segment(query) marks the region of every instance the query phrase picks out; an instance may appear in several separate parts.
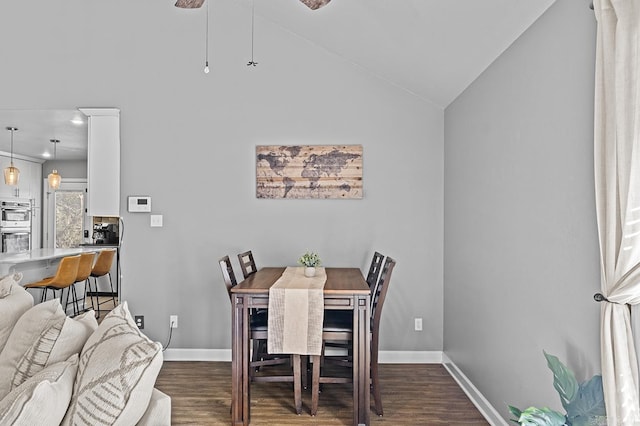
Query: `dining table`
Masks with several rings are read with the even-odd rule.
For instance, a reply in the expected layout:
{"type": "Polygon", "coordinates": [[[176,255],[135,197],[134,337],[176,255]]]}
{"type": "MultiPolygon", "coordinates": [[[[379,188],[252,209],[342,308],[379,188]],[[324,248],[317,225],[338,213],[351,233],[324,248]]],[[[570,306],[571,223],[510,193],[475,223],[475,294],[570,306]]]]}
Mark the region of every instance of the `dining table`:
{"type": "MultiPolygon", "coordinates": [[[[351,311],[353,316],[353,381],[353,426],[370,425],[370,341],[369,337],[370,321],[370,290],[359,268],[325,267],[326,281],[323,288],[324,310],[342,310],[351,311]]],[[[269,309],[269,289],[283,274],[285,267],[264,267],[246,278],[231,289],[232,303],[232,372],[231,421],[232,425],[250,425],[250,381],[249,367],[251,355],[250,332],[250,319],[251,311],[257,309],[269,309]]]]}

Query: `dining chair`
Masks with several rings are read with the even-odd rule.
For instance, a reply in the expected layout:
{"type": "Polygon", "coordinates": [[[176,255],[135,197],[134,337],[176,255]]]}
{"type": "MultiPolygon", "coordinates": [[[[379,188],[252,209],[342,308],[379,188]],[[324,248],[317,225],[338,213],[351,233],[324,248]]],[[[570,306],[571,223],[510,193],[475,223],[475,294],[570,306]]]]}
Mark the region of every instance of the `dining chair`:
{"type": "MultiPolygon", "coordinates": [[[[366,281],[370,289],[371,294],[370,301],[370,307],[373,302],[376,286],[381,269],[383,265],[384,255],[376,251],[375,251],[368,271],[366,281]]],[[[347,351],[351,356],[351,346],[349,341],[328,341],[324,343],[324,347],[337,348],[347,351]]]]}
{"type": "Polygon", "coordinates": [[[257,271],[256,264],[251,250],[238,254],[238,258],[244,278],[246,278],[257,271]]]}
{"type": "Polygon", "coordinates": [[[376,251],[373,256],[367,276],[366,280],[369,287],[372,291],[372,297],[373,295],[374,288],[378,278],[383,262],[385,256],[376,251]]]}
{"type": "Polygon", "coordinates": [[[113,283],[110,272],[113,264],[113,260],[116,253],[116,248],[101,250],[99,253],[91,271],[90,275],[94,280],[95,290],[92,291],[90,286],[90,281],[88,281],[89,285],[89,289],[95,296],[97,312],[97,318],[101,316],[100,306],[110,301],[101,301],[100,303],[98,289],[98,278],[102,277],[106,275],[109,279],[111,294],[111,301],[114,307],[116,306],[115,293],[113,286],[113,283]]]}
{"type": "MultiPolygon", "coordinates": [[[[68,306],[68,302],[70,290],[69,289],[75,282],[76,277],[80,260],[80,255],[75,255],[62,258],[54,276],[45,278],[39,281],[27,284],[24,286],[25,288],[42,289],[41,302],[46,301],[46,295],[48,290],[52,290],[55,296],[55,291],[60,291],[60,296],[61,304],[66,307],[68,306]],[[67,294],[66,301],[63,302],[64,289],[67,289],[67,294]]],[[[78,313],[74,307],[74,315],[78,313]]]]}
{"type": "MultiPolygon", "coordinates": [[[[249,324],[249,335],[252,342],[252,351],[249,371],[251,381],[256,382],[293,382],[294,386],[294,402],[296,413],[301,415],[302,409],[302,381],[301,366],[303,362],[303,357],[299,355],[276,356],[267,354],[268,322],[268,310],[253,310],[250,315],[249,324]],[[265,366],[282,365],[285,364],[290,364],[294,373],[290,375],[260,375],[256,374],[265,366]]],[[[218,260],[220,266],[225,284],[230,300],[232,301],[231,289],[238,284],[228,254],[218,260]]],[[[306,366],[306,357],[304,361],[306,366]]]]}
{"type": "MultiPolygon", "coordinates": [[[[370,327],[370,365],[371,387],[374,398],[376,414],[382,417],[383,411],[380,387],[378,363],[379,341],[379,330],[382,310],[388,289],[392,272],[396,264],[394,259],[387,257],[378,279],[371,304],[370,327]]],[[[323,327],[323,341],[340,341],[353,343],[353,319],[351,311],[343,311],[335,310],[326,312],[323,327]]],[[[352,366],[352,361],[349,356],[327,357],[324,354],[320,356],[312,356],[312,400],[311,415],[317,414],[320,387],[320,383],[351,383],[353,377],[339,377],[321,376],[321,367],[324,361],[334,361],[340,365],[352,366]]]]}

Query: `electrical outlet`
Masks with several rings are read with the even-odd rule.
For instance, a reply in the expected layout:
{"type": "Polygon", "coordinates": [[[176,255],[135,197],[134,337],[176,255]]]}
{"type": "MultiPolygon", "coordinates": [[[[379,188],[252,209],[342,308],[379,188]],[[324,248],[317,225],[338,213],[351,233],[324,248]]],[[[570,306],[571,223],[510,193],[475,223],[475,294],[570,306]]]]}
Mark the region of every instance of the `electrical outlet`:
{"type": "Polygon", "coordinates": [[[423,331],[422,318],[415,318],[414,321],[415,322],[414,327],[415,331],[423,331]]]}
{"type": "Polygon", "coordinates": [[[139,329],[144,329],[144,316],[140,315],[134,317],[135,321],[136,324],[139,329]]]}
{"type": "Polygon", "coordinates": [[[170,327],[173,328],[178,328],[178,316],[176,315],[171,315],[170,318],[170,327]]]}

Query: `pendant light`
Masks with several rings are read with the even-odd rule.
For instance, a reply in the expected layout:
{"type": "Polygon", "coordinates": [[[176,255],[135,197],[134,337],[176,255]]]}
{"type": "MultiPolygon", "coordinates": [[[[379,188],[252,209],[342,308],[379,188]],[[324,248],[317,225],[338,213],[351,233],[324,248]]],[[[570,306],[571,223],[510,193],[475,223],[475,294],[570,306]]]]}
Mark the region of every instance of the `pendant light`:
{"type": "Polygon", "coordinates": [[[17,185],[19,178],[19,173],[20,173],[18,168],[14,167],[13,160],[13,140],[14,132],[18,130],[17,128],[13,127],[7,127],[6,129],[11,132],[11,155],[10,166],[4,169],[4,176],[5,184],[10,185],[17,185]]]}
{"type": "Polygon", "coordinates": [[[247,66],[251,66],[255,67],[259,64],[254,60],[254,37],[255,15],[255,4],[253,0],[252,1],[252,9],[251,30],[251,59],[247,64],[247,66]]]}
{"type": "MultiPolygon", "coordinates": [[[[55,190],[59,188],[61,183],[61,177],[58,173],[56,169],[53,169],[51,173],[48,176],[48,180],[49,186],[50,188],[55,190]]],[[[56,139],[51,139],[50,142],[53,143],[54,149],[54,162],[56,158],[56,145],[61,141],[56,139]]]]}
{"type": "Polygon", "coordinates": [[[209,69],[208,57],[209,49],[209,2],[207,2],[206,7],[206,30],[205,51],[205,61],[204,74],[208,74],[210,70],[209,69]]]}

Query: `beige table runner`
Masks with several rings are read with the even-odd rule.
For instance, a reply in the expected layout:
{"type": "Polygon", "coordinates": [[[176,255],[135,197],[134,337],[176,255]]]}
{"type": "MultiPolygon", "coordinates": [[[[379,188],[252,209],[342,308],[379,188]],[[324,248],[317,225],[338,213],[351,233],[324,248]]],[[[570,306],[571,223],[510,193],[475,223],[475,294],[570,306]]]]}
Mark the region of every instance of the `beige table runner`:
{"type": "Polygon", "coordinates": [[[268,353],[277,354],[320,355],[322,346],[322,333],[324,310],[324,301],[323,290],[326,280],[326,273],[324,268],[316,268],[316,276],[308,278],[304,276],[304,267],[287,267],[280,278],[271,287],[269,293],[268,332],[268,353]]]}

